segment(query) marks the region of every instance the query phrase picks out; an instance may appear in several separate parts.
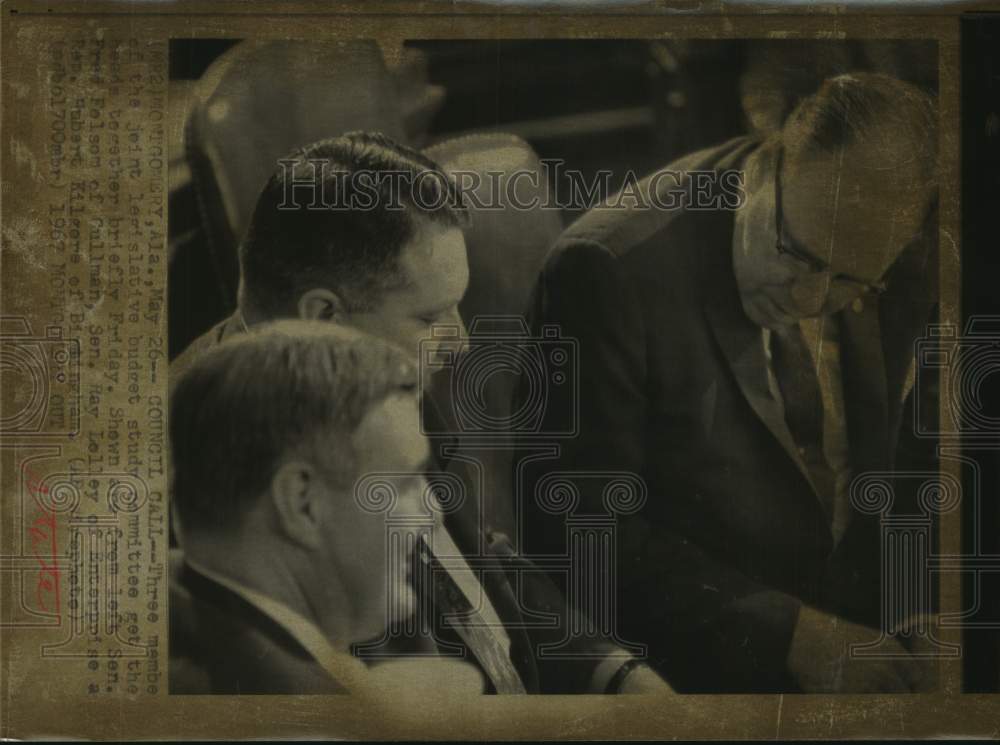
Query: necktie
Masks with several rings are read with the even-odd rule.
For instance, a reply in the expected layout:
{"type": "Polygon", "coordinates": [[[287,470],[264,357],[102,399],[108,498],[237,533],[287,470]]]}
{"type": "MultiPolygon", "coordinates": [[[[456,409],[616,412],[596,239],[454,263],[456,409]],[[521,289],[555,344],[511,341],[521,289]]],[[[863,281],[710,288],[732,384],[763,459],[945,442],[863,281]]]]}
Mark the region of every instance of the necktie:
{"type": "Polygon", "coordinates": [[[833,503],[836,485],[835,475],[826,460],[823,445],[823,401],[815,366],[804,339],[800,326],[796,324],[787,329],[771,332],[771,346],[772,368],[782,397],[787,425],[828,515],[833,517],[833,503]]]}

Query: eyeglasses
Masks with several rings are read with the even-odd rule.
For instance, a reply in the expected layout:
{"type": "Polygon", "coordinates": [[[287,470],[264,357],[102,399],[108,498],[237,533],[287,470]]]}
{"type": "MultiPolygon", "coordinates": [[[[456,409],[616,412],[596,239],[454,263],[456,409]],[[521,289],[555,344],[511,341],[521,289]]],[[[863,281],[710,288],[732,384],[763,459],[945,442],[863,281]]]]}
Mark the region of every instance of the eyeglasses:
{"type": "Polygon", "coordinates": [[[863,288],[864,292],[879,295],[886,291],[888,285],[882,280],[873,282],[855,277],[846,273],[834,272],[831,265],[798,245],[794,239],[786,234],[784,227],[782,200],[781,173],[784,151],[782,147],[778,154],[775,168],[774,185],[776,242],[775,247],[779,255],[788,256],[803,266],[811,273],[831,273],[831,281],[846,283],[863,288]]]}

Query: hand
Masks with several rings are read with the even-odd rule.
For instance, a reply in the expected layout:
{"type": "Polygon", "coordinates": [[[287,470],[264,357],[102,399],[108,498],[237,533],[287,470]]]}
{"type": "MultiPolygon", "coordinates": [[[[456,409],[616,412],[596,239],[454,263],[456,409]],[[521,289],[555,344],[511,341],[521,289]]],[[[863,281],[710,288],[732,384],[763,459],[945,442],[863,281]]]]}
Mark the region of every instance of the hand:
{"type": "Polygon", "coordinates": [[[933,666],[911,655],[907,649],[895,639],[884,640],[878,657],[851,657],[850,645],[874,641],[880,635],[877,630],[856,624],[803,604],[793,636],[787,663],[790,672],[805,693],[834,693],[839,692],[862,693],[913,692],[927,689],[933,685],[933,666]]]}
{"type": "Polygon", "coordinates": [[[646,665],[639,665],[634,668],[626,675],[619,688],[617,693],[622,694],[656,695],[674,695],[675,691],[651,668],[646,665]]]}
{"type": "Polygon", "coordinates": [[[914,658],[919,659],[925,670],[926,674],[919,690],[923,692],[932,692],[938,689],[940,682],[940,669],[939,664],[942,657],[948,656],[948,650],[942,647],[938,641],[928,637],[927,631],[933,636],[933,632],[939,628],[939,618],[936,614],[922,613],[907,618],[906,622],[893,629],[893,633],[907,633],[901,638],[901,642],[914,658]],[[922,633],[916,633],[919,628],[922,633]]]}
{"type": "Polygon", "coordinates": [[[468,662],[449,658],[423,657],[407,659],[393,659],[368,668],[367,684],[383,698],[419,708],[423,704],[436,701],[448,701],[456,697],[478,696],[483,694],[485,682],[484,678],[477,668],[468,662]]]}

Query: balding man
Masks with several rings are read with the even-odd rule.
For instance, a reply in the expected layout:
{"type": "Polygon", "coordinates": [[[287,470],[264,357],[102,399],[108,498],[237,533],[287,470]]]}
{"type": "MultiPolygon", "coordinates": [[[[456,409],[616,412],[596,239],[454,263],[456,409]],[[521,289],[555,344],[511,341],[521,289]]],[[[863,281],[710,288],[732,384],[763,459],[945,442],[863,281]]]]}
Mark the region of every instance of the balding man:
{"type": "MultiPolygon", "coordinates": [[[[781,131],[765,141],[743,138],[684,158],[667,169],[676,175],[647,179],[634,208],[594,210],[568,229],[553,249],[536,296],[535,322],[556,325],[580,342],[580,437],[564,444],[559,460],[538,467],[563,471],[635,471],[650,489],[646,508],[619,524],[622,633],[650,645],[652,660],[680,691],[912,691],[927,684],[926,671],[902,645],[890,639],[891,655],[877,659],[851,657],[849,647],[878,640],[880,561],[878,520],[851,509],[849,486],[857,474],[901,468],[916,341],[936,308],[936,109],[923,90],[886,76],[860,73],[829,79],[794,111],[781,131]],[[743,199],[733,200],[734,173],[742,180],[743,199]],[[687,209],[657,209],[680,199],[687,196],[687,209]]],[[[534,547],[555,550],[563,529],[541,513],[531,523],[534,547]]],[[[600,504],[581,479],[583,504],[600,504]]],[[[547,410],[557,413],[567,408],[552,400],[547,410]]]]}

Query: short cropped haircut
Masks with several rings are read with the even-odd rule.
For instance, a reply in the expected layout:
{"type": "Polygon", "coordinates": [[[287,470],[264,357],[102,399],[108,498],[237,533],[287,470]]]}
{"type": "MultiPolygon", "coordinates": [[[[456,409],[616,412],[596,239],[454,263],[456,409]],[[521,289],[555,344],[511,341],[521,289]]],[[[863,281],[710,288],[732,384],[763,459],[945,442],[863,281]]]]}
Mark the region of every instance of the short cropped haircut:
{"type": "Polygon", "coordinates": [[[835,153],[847,145],[869,141],[875,131],[888,132],[914,156],[920,167],[922,177],[929,186],[936,184],[937,110],[934,97],[918,86],[884,74],[872,73],[851,73],[830,78],[824,81],[817,92],[803,100],[789,116],[782,130],[782,136],[791,157],[835,153]]]}
{"type": "Polygon", "coordinates": [[[375,306],[386,289],[407,284],[397,264],[402,248],[414,237],[418,217],[447,226],[464,227],[468,221],[467,208],[453,180],[436,163],[419,152],[378,133],[354,132],[303,147],[281,160],[259,196],[239,252],[241,275],[241,305],[270,318],[294,316],[296,303],[303,292],[318,286],[336,291],[349,310],[367,310],[375,306]]]}
{"type": "Polygon", "coordinates": [[[417,367],[403,350],[356,330],[318,321],[287,320],[262,324],[245,334],[234,336],[199,357],[177,382],[171,393],[169,424],[173,471],[172,493],[184,531],[194,532],[201,528],[216,529],[235,524],[268,487],[282,458],[288,453],[305,454],[335,483],[348,483],[357,477],[352,435],[368,411],[394,393],[417,393],[417,367]]]}

